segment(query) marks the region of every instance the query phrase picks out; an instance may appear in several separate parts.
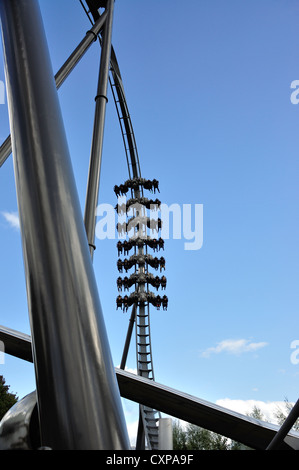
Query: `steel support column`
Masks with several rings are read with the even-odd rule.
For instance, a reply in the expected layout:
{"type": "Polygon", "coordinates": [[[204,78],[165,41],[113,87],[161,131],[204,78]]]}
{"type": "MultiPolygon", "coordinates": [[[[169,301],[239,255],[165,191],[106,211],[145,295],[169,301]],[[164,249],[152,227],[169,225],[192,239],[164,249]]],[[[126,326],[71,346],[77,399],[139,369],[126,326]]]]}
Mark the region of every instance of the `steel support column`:
{"type": "Polygon", "coordinates": [[[96,99],[94,123],[90,161],[85,208],[84,221],[92,259],[95,247],[94,243],[95,235],[95,225],[96,209],[98,201],[99,186],[103,145],[106,105],[108,100],[107,95],[111,49],[112,28],[113,20],[114,0],[108,0],[106,8],[107,14],[107,18],[103,28],[102,41],[102,45],[99,74],[96,99]]]}
{"type": "Polygon", "coordinates": [[[136,318],[136,304],[134,304],[132,309],[131,316],[129,321],[129,325],[126,338],[125,344],[121,361],[120,365],[120,369],[125,370],[126,363],[130,344],[133,330],[136,318]]]}
{"type": "Polygon", "coordinates": [[[129,445],[126,427],[95,279],[66,139],[42,21],[37,0],[0,0],[0,7],[13,155],[23,250],[37,389],[42,445],[55,449],[128,449],[129,445]]]}

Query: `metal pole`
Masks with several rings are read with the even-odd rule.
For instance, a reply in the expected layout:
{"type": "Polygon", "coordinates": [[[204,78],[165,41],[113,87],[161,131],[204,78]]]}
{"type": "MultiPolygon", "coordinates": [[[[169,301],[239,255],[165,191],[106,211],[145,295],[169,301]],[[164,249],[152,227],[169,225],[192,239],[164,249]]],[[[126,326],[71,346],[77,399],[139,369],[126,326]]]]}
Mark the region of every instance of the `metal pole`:
{"type": "MultiPolygon", "coordinates": [[[[97,35],[100,31],[105,21],[107,14],[108,13],[104,12],[91,29],[87,31],[86,35],[82,40],[77,47],[65,62],[56,74],[55,79],[57,89],[59,89],[62,84],[80,60],[93,42],[97,39],[97,35]]],[[[1,146],[0,149],[0,167],[2,166],[10,155],[12,150],[11,140],[11,136],[8,136],[1,146]]]]}
{"type": "Polygon", "coordinates": [[[292,427],[299,416],[299,399],[298,399],[285,421],[270,443],[267,447],[266,450],[277,450],[292,427]]]}
{"type": "Polygon", "coordinates": [[[86,449],[129,449],[129,442],[117,383],[104,322],[74,178],[47,45],[37,0],[1,0],[0,5],[10,123],[12,133],[13,155],[22,240],[37,389],[42,445],[55,449],[75,450],[86,449]]]}
{"type": "Polygon", "coordinates": [[[111,48],[112,28],[113,18],[114,0],[108,0],[106,10],[108,12],[102,35],[102,46],[99,75],[97,93],[95,100],[96,101],[94,123],[90,161],[87,189],[85,210],[84,217],[84,221],[92,260],[95,247],[94,243],[95,233],[95,223],[96,209],[98,201],[99,186],[102,154],[103,145],[104,129],[107,98],[107,91],[108,83],[111,48]]]}
{"type": "Polygon", "coordinates": [[[126,340],[124,348],[120,366],[120,369],[124,370],[125,368],[128,353],[134,325],[136,316],[136,304],[134,304],[132,310],[131,316],[129,321],[129,325],[127,333],[126,340]]]}
{"type": "Polygon", "coordinates": [[[170,418],[160,418],[159,421],[159,450],[173,450],[173,434],[172,419],[170,418]]]}
{"type": "Polygon", "coordinates": [[[0,167],[1,167],[10,155],[12,150],[11,138],[10,134],[5,140],[1,146],[0,149],[0,167]]]}
{"type": "Polygon", "coordinates": [[[139,406],[139,417],[137,433],[136,442],[136,450],[145,450],[145,433],[144,428],[142,415],[142,411],[140,405],[139,406]]]}

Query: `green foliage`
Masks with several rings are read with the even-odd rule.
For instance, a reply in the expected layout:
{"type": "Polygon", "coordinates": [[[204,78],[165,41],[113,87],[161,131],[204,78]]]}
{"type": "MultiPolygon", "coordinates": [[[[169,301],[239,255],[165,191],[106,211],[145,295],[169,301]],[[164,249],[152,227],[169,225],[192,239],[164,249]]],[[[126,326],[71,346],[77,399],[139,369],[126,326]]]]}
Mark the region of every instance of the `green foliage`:
{"type": "MultiPolygon", "coordinates": [[[[284,402],[285,406],[285,410],[283,410],[279,407],[277,407],[277,412],[276,410],[275,416],[280,426],[282,425],[287,417],[291,411],[293,407],[293,405],[289,402],[287,398],[285,398],[284,402]]],[[[293,430],[298,431],[299,431],[299,417],[295,422],[292,428],[293,430]]]]}
{"type": "Polygon", "coordinates": [[[0,374],[0,421],[2,418],[9,409],[18,401],[18,397],[14,394],[9,392],[9,386],[5,385],[5,381],[4,377],[0,374]]]}
{"type": "Polygon", "coordinates": [[[173,426],[173,449],[176,450],[178,449],[183,450],[187,450],[187,435],[186,435],[178,421],[174,421],[173,426]]]}
{"type": "Polygon", "coordinates": [[[231,447],[231,442],[226,438],[220,435],[199,427],[192,424],[188,424],[185,430],[182,427],[178,421],[175,421],[173,427],[173,450],[229,450],[231,447]]]}
{"type": "Polygon", "coordinates": [[[256,419],[258,419],[264,421],[265,421],[265,419],[260,409],[255,405],[254,406],[252,412],[247,415],[250,416],[256,419]]]}

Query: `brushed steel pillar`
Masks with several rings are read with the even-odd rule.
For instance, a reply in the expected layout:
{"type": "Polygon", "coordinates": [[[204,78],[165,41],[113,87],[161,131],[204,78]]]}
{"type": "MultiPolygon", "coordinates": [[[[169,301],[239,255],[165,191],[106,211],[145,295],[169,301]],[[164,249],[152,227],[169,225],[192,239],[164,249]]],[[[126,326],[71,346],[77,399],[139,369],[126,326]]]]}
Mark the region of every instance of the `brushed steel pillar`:
{"type": "Polygon", "coordinates": [[[120,397],[104,322],[84,225],[77,193],[46,40],[37,0],[0,0],[0,8],[14,165],[21,230],[37,390],[42,445],[55,449],[75,450],[80,449],[129,449],[129,444],[120,397]]]}
{"type": "Polygon", "coordinates": [[[96,209],[98,202],[98,198],[100,178],[102,156],[104,133],[105,118],[106,112],[107,94],[109,71],[111,51],[111,44],[114,4],[114,0],[108,0],[106,8],[107,14],[107,18],[103,28],[102,39],[102,46],[99,73],[95,109],[94,123],[90,158],[90,162],[87,189],[84,217],[84,221],[92,259],[93,259],[94,250],[96,209]]]}

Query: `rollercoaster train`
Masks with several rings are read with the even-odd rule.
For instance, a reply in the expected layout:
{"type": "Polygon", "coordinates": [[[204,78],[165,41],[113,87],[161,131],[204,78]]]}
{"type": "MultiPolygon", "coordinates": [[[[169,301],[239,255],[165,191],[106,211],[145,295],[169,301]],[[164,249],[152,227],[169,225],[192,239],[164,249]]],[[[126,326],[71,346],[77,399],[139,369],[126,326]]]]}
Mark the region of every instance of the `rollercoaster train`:
{"type": "MultiPolygon", "coordinates": [[[[153,286],[157,290],[166,290],[167,280],[165,275],[155,276],[150,272],[150,269],[165,271],[165,256],[153,256],[149,251],[157,252],[164,249],[164,241],[159,234],[162,227],[162,222],[160,218],[151,219],[148,215],[148,211],[155,211],[159,209],[161,204],[161,200],[145,197],[145,191],[152,193],[160,192],[158,179],[151,180],[143,178],[139,174],[119,185],[114,185],[114,191],[118,201],[115,207],[117,213],[125,216],[126,220],[116,225],[117,233],[127,239],[117,241],[117,252],[119,257],[117,261],[117,269],[120,275],[124,273],[125,277],[117,276],[117,288],[119,292],[123,289],[128,291],[133,287],[133,292],[123,295],[119,294],[116,299],[116,308],[126,312],[132,307],[133,320],[136,324],[136,343],[137,367],[138,375],[154,380],[154,372],[152,356],[150,325],[150,304],[157,309],[168,310],[168,298],[166,294],[160,295],[151,291],[149,287],[153,286]],[[123,203],[122,196],[127,197],[128,191],[131,197],[123,203]],[[135,270],[131,275],[126,275],[131,269],[135,270]]],[[[153,449],[158,448],[158,420],[161,414],[152,408],[140,405],[140,423],[149,448],[153,449]]],[[[140,434],[136,441],[139,448],[142,438],[140,434]]]]}

